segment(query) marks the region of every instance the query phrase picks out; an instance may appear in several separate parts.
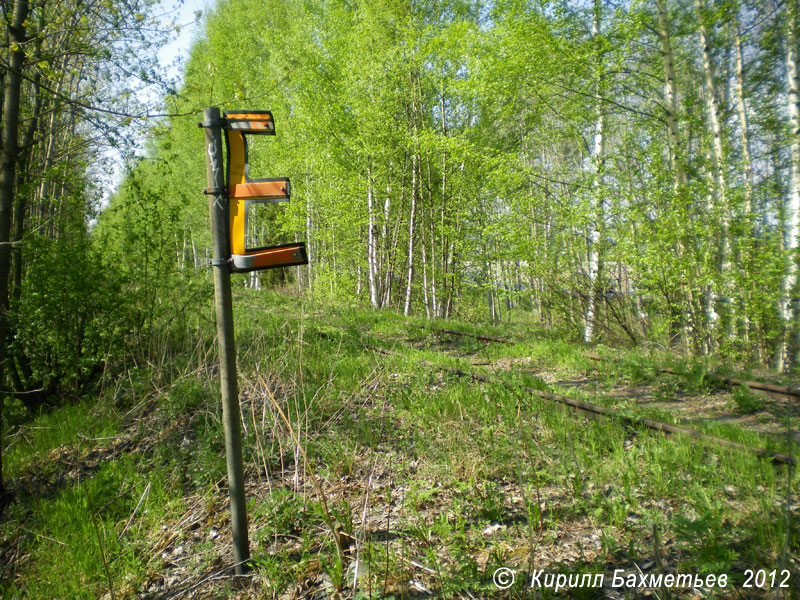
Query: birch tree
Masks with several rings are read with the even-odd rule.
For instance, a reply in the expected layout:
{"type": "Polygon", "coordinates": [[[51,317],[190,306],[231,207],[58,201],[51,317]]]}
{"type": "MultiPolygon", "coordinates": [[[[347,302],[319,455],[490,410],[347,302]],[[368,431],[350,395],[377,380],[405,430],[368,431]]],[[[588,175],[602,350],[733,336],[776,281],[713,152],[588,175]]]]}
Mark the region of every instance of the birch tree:
{"type": "Polygon", "coordinates": [[[377,227],[375,220],[373,201],[373,188],[374,184],[370,167],[367,168],[367,198],[368,220],[368,245],[367,249],[368,257],[368,282],[370,302],[373,308],[379,308],[379,296],[377,286],[378,269],[377,258],[377,227]]]}
{"type": "Polygon", "coordinates": [[[790,177],[785,209],[785,269],[782,281],[779,305],[779,315],[782,326],[782,335],[776,355],[775,366],[778,371],[786,371],[795,363],[795,358],[790,351],[790,335],[794,324],[795,310],[792,302],[797,282],[797,259],[798,237],[800,233],[800,73],[798,69],[798,20],[800,16],[800,3],[796,0],[790,0],[787,7],[786,66],[788,95],[787,96],[788,106],[790,145],[790,177]]]}
{"type": "Polygon", "coordinates": [[[403,313],[406,317],[410,314],[412,293],[412,289],[414,274],[414,243],[416,223],[417,183],[417,153],[412,151],[411,166],[410,208],[409,218],[408,239],[407,272],[406,289],[403,313]]]}
{"type": "MultiPolygon", "coordinates": [[[[710,187],[711,207],[710,216],[713,220],[714,213],[720,213],[719,233],[720,239],[717,251],[718,257],[719,289],[722,295],[721,299],[724,305],[730,335],[733,317],[733,289],[731,275],[731,249],[729,233],[730,213],[724,170],[724,157],[722,136],[721,109],[718,97],[714,59],[712,55],[707,22],[709,18],[704,0],[695,0],[695,7],[699,24],[699,37],[703,68],[704,82],[704,96],[711,143],[711,171],[713,183],[710,187]]],[[[713,337],[717,331],[718,315],[714,305],[717,298],[717,286],[712,282],[707,289],[706,308],[709,330],[709,345],[713,345],[713,337]]]]}
{"type": "Polygon", "coordinates": [[[596,299],[600,292],[596,283],[601,278],[599,245],[605,221],[605,201],[603,187],[603,177],[605,154],[605,119],[602,92],[604,74],[602,44],[600,38],[601,0],[595,0],[592,21],[592,40],[595,47],[595,120],[592,162],[593,168],[593,180],[594,208],[591,227],[588,236],[587,301],[584,319],[583,341],[587,344],[591,343],[595,324],[595,307],[596,299]]]}
{"type": "MultiPolygon", "coordinates": [[[[688,183],[685,165],[686,157],[679,154],[682,147],[678,116],[678,91],[669,15],[666,0],[657,0],[658,35],[660,44],[664,77],[663,91],[665,119],[669,140],[667,147],[670,171],[674,174],[673,187],[675,200],[680,203],[682,197],[688,193],[688,183]]],[[[682,311],[676,311],[670,306],[671,319],[675,321],[681,337],[684,347],[688,340],[693,292],[691,282],[687,285],[683,283],[682,300],[688,304],[682,311]],[[673,315],[677,312],[684,316],[673,315]]],[[[683,257],[685,250],[683,243],[679,238],[674,246],[678,257],[683,257]]]]}

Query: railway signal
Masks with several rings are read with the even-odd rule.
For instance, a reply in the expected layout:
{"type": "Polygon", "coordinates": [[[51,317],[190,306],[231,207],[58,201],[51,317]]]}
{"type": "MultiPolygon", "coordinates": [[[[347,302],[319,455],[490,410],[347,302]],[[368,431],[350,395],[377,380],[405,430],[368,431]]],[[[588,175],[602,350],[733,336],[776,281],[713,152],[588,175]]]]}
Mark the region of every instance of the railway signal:
{"type": "Polygon", "coordinates": [[[289,202],[291,193],[290,179],[284,178],[250,179],[249,174],[249,163],[247,135],[275,135],[274,119],[269,111],[225,111],[223,122],[228,157],[227,168],[227,191],[229,202],[230,260],[233,272],[240,272],[306,264],[308,262],[304,243],[291,243],[275,245],[265,245],[260,235],[259,218],[272,203],[289,202]]]}
{"type": "Polygon", "coordinates": [[[308,262],[304,243],[265,244],[263,238],[265,227],[260,221],[266,206],[290,200],[291,188],[289,178],[253,179],[249,178],[248,135],[275,135],[273,115],[268,111],[226,111],[221,119],[219,108],[210,106],[204,110],[204,121],[199,125],[205,129],[207,173],[209,204],[212,234],[215,299],[220,363],[220,373],[227,468],[233,537],[235,569],[237,574],[244,574],[250,557],[245,500],[236,364],[230,277],[231,272],[243,272],[304,264],[308,262]],[[227,152],[227,164],[223,160],[222,137],[224,130],[227,152]]]}

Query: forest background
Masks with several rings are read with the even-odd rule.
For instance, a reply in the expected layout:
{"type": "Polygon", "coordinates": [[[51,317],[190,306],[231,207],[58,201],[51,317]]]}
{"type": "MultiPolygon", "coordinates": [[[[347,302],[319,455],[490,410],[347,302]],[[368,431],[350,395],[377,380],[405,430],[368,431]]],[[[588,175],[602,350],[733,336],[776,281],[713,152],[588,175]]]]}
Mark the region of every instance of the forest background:
{"type": "Polygon", "coordinates": [[[2,163],[0,194],[0,378],[9,403],[32,411],[81,393],[109,372],[181,351],[199,336],[211,336],[208,210],[202,191],[205,165],[202,133],[197,127],[203,107],[271,109],[278,135],[251,143],[251,175],[292,178],[292,200],[262,223],[269,240],[307,242],[309,266],[238,278],[237,285],[252,288],[273,286],[326,303],[356,303],[413,314],[501,322],[514,307],[531,311],[543,326],[588,343],[654,345],[689,354],[712,354],[787,371],[797,365],[797,249],[800,197],[800,74],[798,70],[798,1],[525,2],[520,0],[407,2],[220,0],[192,49],[179,87],[164,81],[154,51],[168,33],[154,27],[153,5],[146,1],[60,2],[3,0],[2,163]],[[109,198],[102,159],[110,146],[124,157],[124,180],[109,198]],[[146,146],[136,151],[135,124],[146,130],[146,146]],[[154,89],[160,96],[158,112],[143,104],[154,89]]]}

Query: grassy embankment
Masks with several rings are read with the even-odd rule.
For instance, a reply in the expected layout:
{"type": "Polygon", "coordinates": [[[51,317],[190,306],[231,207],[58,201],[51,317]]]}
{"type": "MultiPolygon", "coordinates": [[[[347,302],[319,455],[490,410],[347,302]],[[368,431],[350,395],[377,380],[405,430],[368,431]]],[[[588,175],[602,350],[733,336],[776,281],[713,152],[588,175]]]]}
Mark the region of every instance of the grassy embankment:
{"type": "MultiPolygon", "coordinates": [[[[351,309],[327,310],[282,297],[246,295],[238,298],[236,323],[254,576],[242,585],[222,579],[218,569],[231,560],[221,419],[210,337],[173,364],[133,368],[101,395],[21,424],[5,435],[5,474],[17,498],[0,523],[3,597],[123,598],[196,584],[209,597],[278,597],[299,590],[344,590],[352,598],[354,581],[361,597],[413,597],[426,589],[442,597],[497,596],[491,575],[501,565],[517,570],[512,597],[528,597],[530,572],[605,573],[609,584],[612,571],[726,573],[740,585],[745,569],[792,569],[790,593],[798,595],[798,514],[786,519],[788,470],[745,453],[577,416],[565,408],[517,391],[513,386],[474,383],[420,366],[419,359],[499,374],[508,380],[667,421],[676,421],[664,404],[680,395],[714,394],[702,364],[683,364],[686,377],[661,376],[647,366],[665,358],[628,353],[624,365],[597,365],[583,356],[578,345],[543,335],[520,319],[513,328],[514,346],[436,335],[423,320],[351,309]],[[661,401],[645,405],[635,395],[613,395],[622,380],[634,383],[661,401]],[[364,342],[403,352],[399,358],[374,354],[364,342]],[[565,387],[555,381],[581,383],[565,387]]],[[[694,424],[708,433],[780,451],[791,451],[786,436],[766,436],[734,425],[694,424]]],[[[754,590],[732,590],[732,585],[711,595],[753,597],[754,590]]],[[[574,597],[602,597],[603,589],[572,590],[574,597]]],[[[480,327],[482,331],[509,336],[509,328],[480,327]]],[[[450,321],[441,326],[474,331],[471,325],[450,321]]],[[[753,407],[739,391],[730,401],[753,407]]],[[[791,502],[796,503],[797,475],[792,475],[791,502]]],[[[627,590],[629,598],[645,591],[627,590]]]]}

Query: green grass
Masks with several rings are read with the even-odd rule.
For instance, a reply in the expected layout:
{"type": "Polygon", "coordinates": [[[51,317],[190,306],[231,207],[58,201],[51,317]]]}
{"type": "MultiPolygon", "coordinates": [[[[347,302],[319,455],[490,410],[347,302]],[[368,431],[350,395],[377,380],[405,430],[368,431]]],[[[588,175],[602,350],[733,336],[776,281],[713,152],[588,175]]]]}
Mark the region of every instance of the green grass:
{"type": "Polygon", "coordinates": [[[24,467],[35,462],[47,463],[47,458],[53,449],[67,446],[74,451],[78,452],[95,444],[93,438],[100,438],[114,435],[119,427],[119,415],[106,411],[98,410],[94,402],[86,400],[80,403],[68,405],[42,415],[30,422],[22,423],[4,437],[3,467],[6,477],[16,478],[24,467]]]}
{"type": "MultiPolygon", "coordinates": [[[[602,390],[623,380],[671,390],[708,392],[704,368],[688,366],[685,378],[657,375],[646,358],[633,354],[618,366],[601,366],[585,358],[580,347],[529,328],[514,327],[515,345],[493,344],[434,332],[425,320],[346,307],[327,311],[296,298],[245,293],[236,299],[237,343],[253,567],[259,579],[248,584],[251,597],[276,597],[299,586],[329,586],[352,598],[354,574],[358,571],[358,598],[410,596],[410,579],[441,597],[496,596],[490,576],[501,565],[519,571],[512,597],[528,597],[524,582],[533,568],[566,573],[602,572],[654,561],[653,526],[660,532],[663,558],[669,570],[742,573],[744,568],[777,568],[787,539],[785,511],[778,501],[786,496],[787,471],[747,453],[727,450],[686,438],[580,417],[567,408],[503,385],[474,382],[422,366],[420,360],[492,373],[498,360],[526,359],[524,367],[554,373],[560,381],[593,374],[602,390]],[[347,539],[348,551],[341,561],[329,523],[347,539]],[[383,356],[365,348],[367,344],[396,349],[400,356],[383,356]],[[473,368],[471,362],[494,363],[473,368]]],[[[0,588],[4,597],[102,598],[113,587],[118,598],[127,598],[170,569],[162,555],[180,545],[186,549],[184,580],[198,577],[224,560],[228,532],[224,453],[213,363],[197,356],[171,377],[145,373],[102,398],[62,408],[16,427],[8,437],[6,476],[22,485],[22,475],[42,469],[55,450],[79,464],[89,464],[92,451],[104,452],[110,437],[126,435],[134,440],[126,452],[111,455],[83,475],[70,474],[68,459],[57,465],[63,477],[38,496],[23,494],[0,523],[3,547],[20,544],[29,559],[6,568],[0,588]],[[148,484],[151,490],[133,519],[134,510],[148,484]],[[148,408],[126,416],[138,403],[148,408]]],[[[645,409],[619,399],[598,400],[589,390],[559,388],[533,373],[496,372],[507,381],[610,405],[626,413],[667,421],[675,418],[663,409],[645,409]]],[[[703,425],[706,432],[754,445],[784,447],[738,427],[703,425]]],[[[796,519],[789,537],[789,555],[800,553],[796,519]]],[[[442,320],[434,325],[473,332],[475,325],[442,320]]],[[[482,333],[509,336],[503,328],[479,327],[482,333]]],[[[224,598],[228,584],[216,583],[216,594],[224,598]]]]}
{"type": "Polygon", "coordinates": [[[12,505],[3,522],[3,535],[17,535],[23,549],[35,557],[23,571],[16,591],[14,583],[2,587],[4,597],[99,598],[110,590],[109,575],[118,592],[128,588],[145,574],[147,567],[147,549],[142,532],[159,528],[165,518],[181,511],[181,498],[169,490],[168,479],[163,471],[142,463],[141,457],[129,455],[107,463],[91,475],[43,495],[28,497],[25,502],[12,505]],[[119,537],[146,489],[147,490],[132,527],[119,537]]]}

